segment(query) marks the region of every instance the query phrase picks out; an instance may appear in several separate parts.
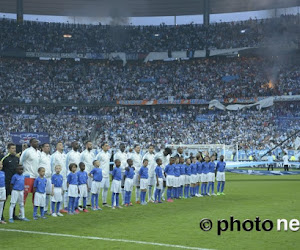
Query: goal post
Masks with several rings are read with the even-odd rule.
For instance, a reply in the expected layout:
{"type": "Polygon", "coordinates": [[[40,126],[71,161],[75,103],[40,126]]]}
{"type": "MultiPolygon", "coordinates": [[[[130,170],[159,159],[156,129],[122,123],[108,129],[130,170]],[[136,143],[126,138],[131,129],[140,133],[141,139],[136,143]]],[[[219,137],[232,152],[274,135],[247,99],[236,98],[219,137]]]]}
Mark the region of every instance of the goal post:
{"type": "Polygon", "coordinates": [[[201,152],[204,154],[206,151],[210,155],[214,154],[212,153],[217,153],[218,157],[218,159],[220,155],[224,155],[225,161],[233,161],[236,153],[236,149],[234,145],[216,144],[166,144],[166,147],[170,147],[173,151],[180,147],[183,148],[185,156],[188,157],[192,153],[194,157],[195,155],[196,157],[197,153],[201,152]]]}

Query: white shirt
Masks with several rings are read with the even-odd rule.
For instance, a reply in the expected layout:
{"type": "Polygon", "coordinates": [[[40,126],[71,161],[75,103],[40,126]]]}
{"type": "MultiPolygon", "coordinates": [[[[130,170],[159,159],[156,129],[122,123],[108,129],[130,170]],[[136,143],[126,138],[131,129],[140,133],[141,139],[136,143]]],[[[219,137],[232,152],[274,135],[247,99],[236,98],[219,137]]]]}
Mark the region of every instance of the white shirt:
{"type": "Polygon", "coordinates": [[[23,152],[20,158],[20,164],[22,164],[24,168],[24,176],[30,176],[30,178],[34,178],[38,177],[38,172],[40,157],[40,151],[37,150],[32,147],[29,147],[23,152]]]}
{"type": "MultiPolygon", "coordinates": [[[[75,163],[77,166],[77,171],[79,171],[79,167],[80,159],[81,156],[79,152],[72,149],[70,152],[69,151],[66,157],[66,163],[67,169],[68,167],[71,163],[75,163]]],[[[68,173],[70,172],[69,170],[68,173]]]]}
{"type": "Polygon", "coordinates": [[[126,168],[128,164],[127,163],[128,156],[126,152],[121,152],[120,150],[115,154],[114,155],[114,161],[118,159],[121,161],[121,167],[120,165],[121,170],[124,174],[125,171],[125,167],[126,168]]]}
{"type": "Polygon", "coordinates": [[[60,165],[62,169],[60,173],[63,177],[65,180],[67,177],[67,169],[68,171],[66,164],[66,154],[62,152],[61,154],[59,151],[57,151],[51,155],[51,164],[52,172],[56,171],[55,170],[55,166],[58,165],[60,165]]]}
{"type": "Polygon", "coordinates": [[[93,162],[95,159],[95,155],[93,151],[92,150],[90,151],[86,149],[87,150],[85,150],[80,154],[81,158],[80,156],[80,161],[84,163],[85,165],[85,170],[88,174],[89,173],[92,171],[93,167],[93,162]]]}
{"type": "Polygon", "coordinates": [[[131,154],[129,158],[132,159],[133,163],[133,167],[135,168],[135,173],[138,173],[142,165],[142,156],[135,151],[132,153],[131,154]]]}
{"type": "Polygon", "coordinates": [[[41,167],[45,168],[45,178],[51,178],[52,174],[51,162],[50,155],[51,154],[46,154],[45,152],[41,152],[40,154],[40,158],[39,167],[41,167]]]}
{"type": "Polygon", "coordinates": [[[108,151],[104,152],[103,150],[97,154],[96,158],[100,163],[100,168],[102,168],[102,174],[104,178],[105,178],[109,177],[110,165],[110,161],[111,155],[108,151]]]}
{"type": "Polygon", "coordinates": [[[161,166],[163,170],[166,166],[167,165],[169,164],[170,160],[170,155],[164,156],[163,152],[160,152],[155,155],[155,160],[159,158],[160,159],[162,160],[162,164],[161,166]]]}
{"type": "Polygon", "coordinates": [[[143,157],[143,160],[146,159],[148,160],[148,171],[149,177],[154,177],[155,174],[154,173],[156,165],[155,156],[155,154],[154,153],[150,154],[148,151],[143,157]]]}
{"type": "Polygon", "coordinates": [[[288,155],[284,155],[282,159],[283,159],[284,165],[288,165],[289,164],[289,160],[288,155]]]}

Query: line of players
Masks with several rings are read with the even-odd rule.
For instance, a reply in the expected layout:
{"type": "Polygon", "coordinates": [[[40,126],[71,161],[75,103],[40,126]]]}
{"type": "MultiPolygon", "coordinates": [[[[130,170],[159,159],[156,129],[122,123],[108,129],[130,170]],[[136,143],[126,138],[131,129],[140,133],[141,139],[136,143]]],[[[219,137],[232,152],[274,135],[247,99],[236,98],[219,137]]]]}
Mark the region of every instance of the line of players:
{"type": "MultiPolygon", "coordinates": [[[[210,188],[214,196],[214,188],[215,170],[218,183],[218,194],[223,194],[225,179],[224,171],[226,164],[222,156],[217,164],[217,168],[215,168],[214,158],[205,157],[205,161],[201,163],[204,159],[200,156],[185,160],[178,150],[176,157],[171,157],[172,152],[168,147],[158,154],[154,154],[154,146],[149,146],[148,151],[143,158],[140,154],[140,146],[136,145],[132,153],[129,156],[125,151],[125,144],[120,144],[120,150],[114,155],[115,163],[115,167],[112,173],[112,184],[111,188],[112,194],[113,208],[118,207],[119,196],[120,192],[122,196],[122,201],[125,206],[132,205],[131,200],[131,193],[134,185],[136,196],[136,203],[147,204],[146,199],[146,193],[148,188],[148,202],[160,202],[164,197],[165,185],[167,188],[167,202],[173,202],[172,198],[187,198],[195,196],[199,197],[208,195],[210,188]],[[152,193],[152,186],[156,189],[152,193]],[[201,192],[199,192],[200,186],[201,182],[201,192]]],[[[32,182],[32,190],[36,193],[40,193],[38,182],[43,183],[38,179],[45,179],[46,186],[45,191],[45,203],[48,204],[43,206],[43,199],[34,198],[33,202],[35,206],[34,217],[37,215],[37,207],[43,208],[41,214],[44,215],[48,210],[48,205],[51,197],[52,200],[51,209],[53,216],[57,215],[61,216],[63,212],[78,213],[79,202],[83,201],[83,209],[86,213],[86,202],[91,202],[92,210],[99,210],[98,199],[101,188],[102,190],[102,202],[103,206],[109,206],[106,201],[107,197],[107,192],[110,184],[109,177],[109,166],[111,154],[108,151],[109,147],[107,143],[102,144],[102,149],[100,153],[95,156],[92,150],[92,142],[86,142],[86,149],[80,154],[78,151],[78,142],[72,142],[72,150],[64,158],[62,142],[57,144],[56,151],[50,158],[49,154],[50,150],[49,144],[42,145],[42,153],[38,153],[38,143],[34,138],[30,142],[31,147],[25,150],[21,157],[20,162],[24,167],[25,182],[30,190],[32,182]],[[87,184],[80,182],[78,177],[68,180],[69,176],[77,172],[87,176],[87,184]],[[34,174],[34,163],[37,162],[33,154],[37,154],[39,164],[34,174]],[[60,175],[62,189],[58,192],[60,184],[53,177],[60,175]],[[63,199],[54,199],[61,192],[63,199]],[[79,194],[74,188],[70,189],[74,185],[79,187],[79,194]],[[59,202],[55,210],[52,203],[59,202]],[[101,170],[101,174],[97,174],[96,168],[101,170]],[[70,162],[68,172],[65,166],[70,162]],[[87,189],[81,190],[83,183],[87,189]],[[39,177],[33,178],[37,173],[39,177]],[[77,178],[78,185],[74,180],[77,178]],[[78,200],[79,195],[82,199],[78,200]],[[28,160],[30,164],[28,169],[28,160]],[[78,164],[73,161],[77,160],[78,164]],[[90,201],[87,200],[91,197],[90,201]]],[[[13,200],[14,205],[19,202],[21,207],[23,206],[19,195],[17,201],[13,200]]],[[[24,202],[29,191],[25,189],[24,196],[24,202]]],[[[0,200],[3,201],[3,195],[0,200]]]]}

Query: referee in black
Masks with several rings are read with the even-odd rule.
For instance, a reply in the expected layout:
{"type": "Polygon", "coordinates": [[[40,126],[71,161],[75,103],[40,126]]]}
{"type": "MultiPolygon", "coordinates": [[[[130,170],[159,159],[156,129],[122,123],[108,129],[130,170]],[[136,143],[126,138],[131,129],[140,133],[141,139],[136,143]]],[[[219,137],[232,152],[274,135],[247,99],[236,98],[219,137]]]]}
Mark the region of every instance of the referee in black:
{"type": "MultiPolygon", "coordinates": [[[[19,164],[19,155],[16,154],[16,145],[12,143],[7,144],[8,154],[1,159],[2,163],[3,163],[3,167],[2,171],[6,172],[5,173],[5,177],[6,195],[6,200],[11,193],[10,188],[10,183],[13,175],[14,175],[19,164]]],[[[15,221],[19,219],[16,215],[15,217],[15,210],[13,216],[15,221]]],[[[3,221],[4,219],[3,214],[1,220],[3,221]]],[[[5,204],[4,202],[4,206],[3,209],[4,211],[5,204]]]]}

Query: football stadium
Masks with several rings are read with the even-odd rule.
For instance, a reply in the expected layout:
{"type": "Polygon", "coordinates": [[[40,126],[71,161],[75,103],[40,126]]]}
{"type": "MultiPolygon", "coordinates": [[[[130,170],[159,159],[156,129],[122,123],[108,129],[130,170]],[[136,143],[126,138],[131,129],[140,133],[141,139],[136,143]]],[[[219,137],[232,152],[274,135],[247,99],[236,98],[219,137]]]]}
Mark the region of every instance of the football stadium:
{"type": "Polygon", "coordinates": [[[300,200],[298,191],[300,187],[300,4],[298,0],[184,0],[51,0],[0,0],[0,249],[255,249],[300,249],[300,200]]]}

